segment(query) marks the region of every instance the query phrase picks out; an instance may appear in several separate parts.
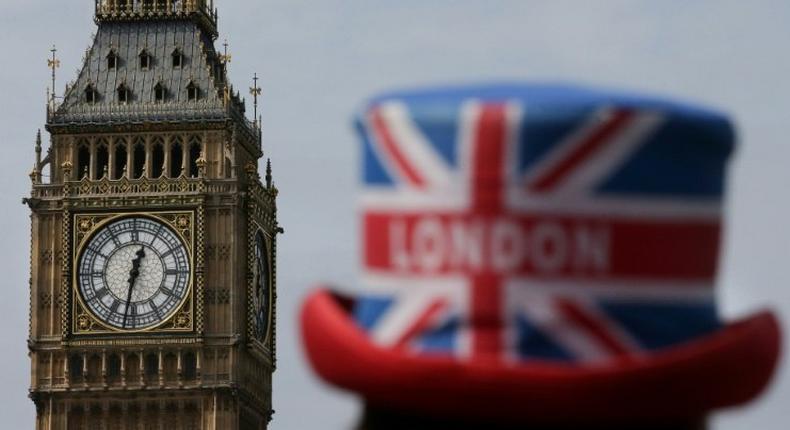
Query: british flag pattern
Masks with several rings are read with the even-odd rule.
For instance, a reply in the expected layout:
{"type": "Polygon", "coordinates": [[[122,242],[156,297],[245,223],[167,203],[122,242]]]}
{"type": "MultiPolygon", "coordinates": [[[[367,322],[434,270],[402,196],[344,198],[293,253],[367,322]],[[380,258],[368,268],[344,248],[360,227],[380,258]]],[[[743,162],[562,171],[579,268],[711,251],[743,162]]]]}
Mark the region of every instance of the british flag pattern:
{"type": "Polygon", "coordinates": [[[489,85],[409,91],[384,95],[371,101],[359,115],[356,124],[362,142],[363,190],[361,198],[363,295],[355,302],[355,319],[377,346],[413,355],[452,355],[460,360],[545,361],[593,365],[620,358],[630,358],[680,344],[720,328],[713,295],[718,256],[725,169],[734,141],[732,126],[724,115],[701,108],[645,97],[563,86],[541,85],[489,85]]]}

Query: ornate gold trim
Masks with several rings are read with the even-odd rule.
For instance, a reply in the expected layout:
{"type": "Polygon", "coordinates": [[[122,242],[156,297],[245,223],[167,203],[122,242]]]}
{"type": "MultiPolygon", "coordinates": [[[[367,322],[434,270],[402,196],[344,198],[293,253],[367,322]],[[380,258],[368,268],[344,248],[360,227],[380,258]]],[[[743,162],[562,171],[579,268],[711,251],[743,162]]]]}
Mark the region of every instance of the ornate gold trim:
{"type": "Polygon", "coordinates": [[[194,307],[195,309],[194,288],[196,276],[195,257],[195,211],[163,211],[159,212],[84,213],[73,214],[74,225],[70,275],[71,279],[70,291],[73,304],[71,331],[72,335],[135,334],[156,332],[173,333],[191,333],[195,330],[194,307]],[[129,217],[141,217],[151,219],[170,226],[185,246],[189,255],[191,271],[187,293],[174,311],[158,324],[141,330],[123,330],[108,325],[90,311],[83,301],[79,288],[77,272],[78,260],[90,238],[107,224],[129,217]]]}

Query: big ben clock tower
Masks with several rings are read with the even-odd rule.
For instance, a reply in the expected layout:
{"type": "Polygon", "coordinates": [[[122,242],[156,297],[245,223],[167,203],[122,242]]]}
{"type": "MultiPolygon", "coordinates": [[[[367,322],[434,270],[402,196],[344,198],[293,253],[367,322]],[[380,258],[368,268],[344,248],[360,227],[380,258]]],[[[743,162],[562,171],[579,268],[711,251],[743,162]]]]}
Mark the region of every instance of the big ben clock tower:
{"type": "MultiPolygon", "coordinates": [[[[274,369],[274,328],[277,219],[270,163],[262,180],[257,167],[262,155],[260,121],[245,118],[245,104],[227,81],[227,51],[216,51],[217,15],[210,0],[95,0],[95,21],[99,27],[77,78],[68,86],[62,98],[51,97],[46,126],[51,137],[49,149],[42,155],[41,135],[37,139],[31,198],[25,199],[32,212],[29,355],[31,359],[31,396],[37,409],[37,430],[80,429],[206,429],[266,429],[271,416],[271,376],[274,369]]],[[[252,87],[256,102],[260,89],[252,87]]]]}

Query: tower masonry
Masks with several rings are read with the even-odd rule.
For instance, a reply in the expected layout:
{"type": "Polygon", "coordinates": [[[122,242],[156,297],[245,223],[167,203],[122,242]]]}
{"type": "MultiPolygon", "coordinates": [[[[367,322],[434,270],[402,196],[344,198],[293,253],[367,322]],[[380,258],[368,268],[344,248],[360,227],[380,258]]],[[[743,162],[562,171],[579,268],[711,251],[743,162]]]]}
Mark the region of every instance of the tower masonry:
{"type": "MultiPolygon", "coordinates": [[[[279,228],[270,162],[262,173],[257,169],[263,155],[260,120],[247,120],[245,103],[228,81],[228,44],[217,50],[217,12],[208,0],[95,0],[96,33],[77,77],[58,98],[53,90],[47,109],[46,126],[50,145],[43,144],[40,132],[36,141],[31,196],[24,200],[31,210],[30,299],[29,355],[31,360],[30,396],[37,407],[37,430],[81,429],[182,430],[266,429],[272,415],[271,384],[275,363],[276,244],[279,228]]],[[[259,92],[257,81],[252,91],[256,109],[259,92]]],[[[52,53],[53,82],[58,60],[52,53]]]]}

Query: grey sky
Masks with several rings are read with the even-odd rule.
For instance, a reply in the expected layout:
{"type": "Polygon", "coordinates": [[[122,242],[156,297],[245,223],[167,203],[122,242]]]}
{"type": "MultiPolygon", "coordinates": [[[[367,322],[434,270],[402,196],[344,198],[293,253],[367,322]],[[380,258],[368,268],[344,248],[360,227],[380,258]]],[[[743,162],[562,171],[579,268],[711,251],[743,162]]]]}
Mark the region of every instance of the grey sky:
{"type": "MultiPolygon", "coordinates": [[[[766,305],[790,313],[790,192],[790,142],[790,86],[785,83],[790,75],[790,3],[782,0],[641,0],[476,0],[218,0],[221,36],[228,38],[233,55],[231,78],[245,92],[254,71],[262,77],[265,148],[273,159],[276,181],[281,189],[280,216],[287,233],[280,242],[279,367],[275,381],[276,430],[342,430],[356,415],[354,399],[323,388],[313,377],[302,358],[296,322],[299,301],[314,283],[325,280],[353,287],[357,268],[356,220],[354,209],[358,147],[349,120],[364,99],[383,89],[421,84],[508,79],[578,82],[641,90],[703,102],[731,112],[739,124],[741,143],[731,172],[728,227],[719,288],[723,313],[734,318],[766,305]]],[[[45,89],[50,77],[45,61],[52,43],[57,42],[62,63],[58,88],[73,79],[93,30],[93,1],[0,0],[0,45],[5,58],[0,69],[3,102],[0,118],[0,190],[0,224],[5,228],[0,250],[4,297],[0,302],[0,336],[7,352],[0,354],[0,412],[4,428],[32,428],[34,409],[26,396],[30,365],[26,353],[29,212],[19,201],[28,191],[35,130],[43,126],[45,89]]],[[[718,416],[716,429],[779,428],[787,419],[790,379],[785,365],[770,391],[757,404],[718,416]]]]}

